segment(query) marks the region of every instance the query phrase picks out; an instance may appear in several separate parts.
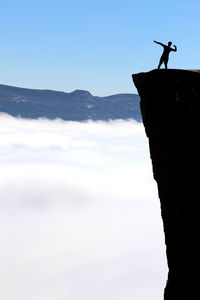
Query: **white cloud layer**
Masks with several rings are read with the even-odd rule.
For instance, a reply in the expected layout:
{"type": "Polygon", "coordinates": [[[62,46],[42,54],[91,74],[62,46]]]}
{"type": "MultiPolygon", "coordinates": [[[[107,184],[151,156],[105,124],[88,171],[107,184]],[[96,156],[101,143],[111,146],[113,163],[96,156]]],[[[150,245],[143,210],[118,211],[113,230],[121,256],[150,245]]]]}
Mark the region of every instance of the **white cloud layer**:
{"type": "Polygon", "coordinates": [[[6,300],[67,300],[133,300],[161,300],[166,279],[166,265],[163,230],[156,184],[153,180],[147,142],[142,125],[133,121],[89,122],[82,123],[57,120],[53,121],[44,119],[36,120],[27,120],[14,118],[4,114],[0,114],[0,163],[1,167],[0,180],[0,236],[1,240],[0,255],[1,264],[0,277],[1,284],[0,298],[6,300]]]}

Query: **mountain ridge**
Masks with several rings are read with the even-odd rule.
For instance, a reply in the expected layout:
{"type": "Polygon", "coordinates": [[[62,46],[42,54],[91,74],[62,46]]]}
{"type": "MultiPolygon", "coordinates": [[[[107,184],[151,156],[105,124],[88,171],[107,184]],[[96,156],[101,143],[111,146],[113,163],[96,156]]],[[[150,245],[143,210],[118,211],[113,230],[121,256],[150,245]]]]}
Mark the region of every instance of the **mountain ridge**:
{"type": "Polygon", "coordinates": [[[127,119],[134,119],[139,122],[141,122],[141,116],[139,104],[140,99],[138,95],[129,93],[111,95],[102,97],[98,96],[94,96],[89,92],[85,90],[80,90],[78,89],[71,92],[56,91],[47,89],[32,89],[13,86],[0,84],[0,112],[7,113],[15,117],[19,116],[25,118],[31,118],[35,119],[43,117],[50,119],[60,118],[64,120],[84,121],[90,119],[94,120],[127,119]]]}

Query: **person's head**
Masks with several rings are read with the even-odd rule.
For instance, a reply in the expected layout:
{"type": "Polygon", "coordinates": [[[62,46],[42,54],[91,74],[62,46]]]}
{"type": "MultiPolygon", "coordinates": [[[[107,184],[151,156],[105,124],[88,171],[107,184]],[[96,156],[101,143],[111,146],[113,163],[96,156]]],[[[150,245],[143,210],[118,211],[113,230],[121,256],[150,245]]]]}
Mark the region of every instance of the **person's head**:
{"type": "Polygon", "coordinates": [[[170,40],[168,43],[169,48],[172,44],[172,42],[170,40]]]}

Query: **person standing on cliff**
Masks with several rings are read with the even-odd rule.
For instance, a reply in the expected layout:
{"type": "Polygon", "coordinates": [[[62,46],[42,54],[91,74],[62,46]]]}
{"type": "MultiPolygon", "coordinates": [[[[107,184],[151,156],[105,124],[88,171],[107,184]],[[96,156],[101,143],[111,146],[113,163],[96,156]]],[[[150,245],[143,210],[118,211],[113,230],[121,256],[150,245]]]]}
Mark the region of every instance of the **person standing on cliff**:
{"type": "Polygon", "coordinates": [[[172,51],[176,52],[177,50],[177,48],[175,44],[173,49],[172,47],[171,49],[172,42],[168,42],[168,45],[163,44],[154,40],[155,43],[161,45],[164,49],[161,57],[159,63],[158,68],[159,70],[163,62],[165,66],[165,69],[167,69],[167,66],[169,58],[169,53],[172,51]]]}

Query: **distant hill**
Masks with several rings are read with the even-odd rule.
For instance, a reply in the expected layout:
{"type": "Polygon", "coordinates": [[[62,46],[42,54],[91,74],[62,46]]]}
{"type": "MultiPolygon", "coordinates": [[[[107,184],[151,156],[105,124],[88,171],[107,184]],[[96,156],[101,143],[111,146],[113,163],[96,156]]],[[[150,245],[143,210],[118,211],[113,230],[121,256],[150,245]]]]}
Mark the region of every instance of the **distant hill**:
{"type": "Polygon", "coordinates": [[[13,116],[20,116],[24,118],[31,118],[36,119],[42,117],[50,119],[60,118],[64,120],[84,121],[89,119],[93,120],[126,119],[134,119],[140,122],[141,120],[141,115],[139,105],[140,97],[136,94],[119,94],[103,97],[92,96],[88,91],[80,90],[76,90],[70,93],[48,90],[42,90],[22,88],[14,87],[0,84],[0,112],[8,113],[13,116]]]}

